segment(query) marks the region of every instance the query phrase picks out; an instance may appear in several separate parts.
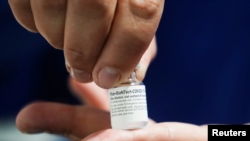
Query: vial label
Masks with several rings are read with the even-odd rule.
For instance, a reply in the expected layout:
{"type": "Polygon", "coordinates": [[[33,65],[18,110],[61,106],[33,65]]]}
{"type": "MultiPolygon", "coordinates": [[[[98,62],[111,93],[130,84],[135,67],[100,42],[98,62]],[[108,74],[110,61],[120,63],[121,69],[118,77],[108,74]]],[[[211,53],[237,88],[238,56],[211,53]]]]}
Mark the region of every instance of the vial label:
{"type": "Polygon", "coordinates": [[[128,86],[115,88],[109,89],[108,93],[109,93],[110,110],[112,127],[117,127],[126,125],[128,123],[146,121],[148,120],[147,106],[146,97],[145,86],[143,85],[137,85],[135,86],[128,86]]]}

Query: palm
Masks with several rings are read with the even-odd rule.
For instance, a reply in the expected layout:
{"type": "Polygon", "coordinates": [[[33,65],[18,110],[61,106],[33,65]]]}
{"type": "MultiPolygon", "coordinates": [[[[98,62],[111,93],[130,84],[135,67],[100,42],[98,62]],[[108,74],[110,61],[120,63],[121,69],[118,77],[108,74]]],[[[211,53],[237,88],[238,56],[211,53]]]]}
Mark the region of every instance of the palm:
{"type": "Polygon", "coordinates": [[[56,103],[34,103],[28,106],[22,110],[19,114],[17,118],[17,125],[20,130],[24,132],[34,133],[41,132],[47,132],[51,133],[64,135],[74,140],[79,140],[83,139],[83,141],[95,139],[112,141],[113,140],[135,141],[140,140],[146,140],[150,141],[154,140],[175,141],[196,141],[207,140],[207,130],[206,126],[198,126],[184,123],[170,122],[156,123],[150,120],[150,125],[146,128],[138,130],[116,130],[110,129],[110,119],[109,114],[107,94],[106,90],[102,89],[98,87],[93,83],[85,84],[81,84],[71,80],[70,83],[72,89],[75,93],[81,100],[85,101],[86,105],[84,106],[74,106],[56,103]]]}

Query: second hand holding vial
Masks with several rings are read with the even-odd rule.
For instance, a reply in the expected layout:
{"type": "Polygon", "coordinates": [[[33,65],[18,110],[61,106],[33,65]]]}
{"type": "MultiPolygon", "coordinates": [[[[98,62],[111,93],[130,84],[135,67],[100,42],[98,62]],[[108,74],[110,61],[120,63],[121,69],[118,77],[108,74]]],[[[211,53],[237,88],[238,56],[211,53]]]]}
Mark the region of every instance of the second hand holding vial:
{"type": "Polygon", "coordinates": [[[147,127],[148,123],[148,114],[147,109],[146,94],[145,85],[141,82],[137,80],[136,75],[136,70],[134,70],[127,80],[119,85],[112,88],[108,90],[110,109],[111,125],[113,129],[138,129],[142,128],[147,127]]]}

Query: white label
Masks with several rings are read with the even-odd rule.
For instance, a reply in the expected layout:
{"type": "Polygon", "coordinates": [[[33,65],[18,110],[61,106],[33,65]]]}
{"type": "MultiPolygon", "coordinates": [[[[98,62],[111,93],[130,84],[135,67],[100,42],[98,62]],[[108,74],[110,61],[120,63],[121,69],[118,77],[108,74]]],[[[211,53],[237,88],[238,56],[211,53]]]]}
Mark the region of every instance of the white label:
{"type": "Polygon", "coordinates": [[[148,120],[147,107],[146,97],[145,86],[143,85],[139,85],[135,86],[128,86],[115,88],[109,89],[108,94],[109,92],[110,110],[112,126],[115,125],[120,125],[125,124],[131,122],[135,122],[146,121],[148,120]]]}

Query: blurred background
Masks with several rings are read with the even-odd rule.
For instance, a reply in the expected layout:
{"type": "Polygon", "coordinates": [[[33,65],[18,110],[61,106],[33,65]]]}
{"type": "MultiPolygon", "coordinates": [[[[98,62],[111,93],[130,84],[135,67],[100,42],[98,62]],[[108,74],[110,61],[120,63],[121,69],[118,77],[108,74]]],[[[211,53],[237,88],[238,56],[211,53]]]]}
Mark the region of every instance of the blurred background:
{"type": "MultiPolygon", "coordinates": [[[[250,121],[250,7],[250,1],[236,0],[197,0],[193,1],[187,0],[183,1],[177,0],[166,0],[164,14],[157,33],[158,49],[158,55],[150,66],[144,81],[146,85],[149,116],[158,122],[169,121],[187,122],[197,124],[221,123],[224,124],[242,124],[250,121]]],[[[77,100],[71,94],[68,88],[67,81],[69,75],[66,71],[64,63],[63,52],[53,48],[38,34],[30,33],[20,26],[15,20],[12,14],[9,6],[7,0],[0,0],[0,140],[17,141],[30,139],[37,141],[46,139],[47,141],[62,140],[67,140],[60,137],[45,134],[35,135],[24,135],[15,128],[15,117],[22,107],[33,101],[42,100],[59,102],[73,104],[79,104],[77,100]]]]}

